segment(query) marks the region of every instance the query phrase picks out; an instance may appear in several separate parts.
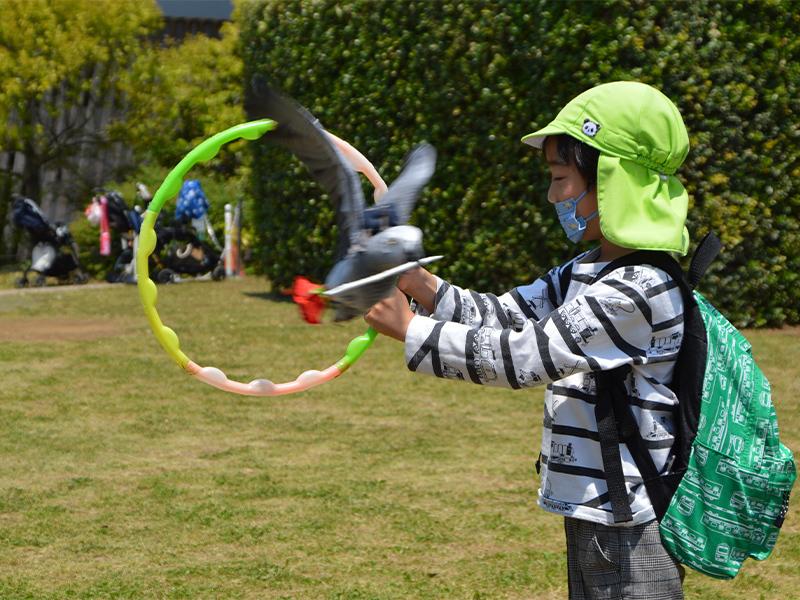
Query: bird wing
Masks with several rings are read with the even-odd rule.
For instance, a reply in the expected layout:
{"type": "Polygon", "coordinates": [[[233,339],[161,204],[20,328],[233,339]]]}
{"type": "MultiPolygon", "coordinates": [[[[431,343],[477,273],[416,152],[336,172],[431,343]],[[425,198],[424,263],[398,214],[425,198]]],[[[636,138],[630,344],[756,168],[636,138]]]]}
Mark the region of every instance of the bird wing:
{"type": "Polygon", "coordinates": [[[288,149],[307,167],[312,177],[326,189],[336,212],[336,222],[339,232],[339,241],[335,256],[336,261],[343,258],[350,246],[359,243],[364,225],[364,214],[365,202],[360,177],[331,139],[317,118],[291,98],[268,85],[262,77],[255,77],[252,81],[245,108],[250,119],[272,119],[278,123],[276,128],[266,133],[261,139],[288,149]]]}
{"type": "Polygon", "coordinates": [[[391,204],[397,219],[397,224],[406,224],[409,220],[416,201],[422,189],[428,183],[434,172],[436,163],[436,149],[428,143],[423,143],[412,149],[405,157],[403,166],[399,175],[388,187],[387,191],[380,200],[379,205],[391,204]]]}

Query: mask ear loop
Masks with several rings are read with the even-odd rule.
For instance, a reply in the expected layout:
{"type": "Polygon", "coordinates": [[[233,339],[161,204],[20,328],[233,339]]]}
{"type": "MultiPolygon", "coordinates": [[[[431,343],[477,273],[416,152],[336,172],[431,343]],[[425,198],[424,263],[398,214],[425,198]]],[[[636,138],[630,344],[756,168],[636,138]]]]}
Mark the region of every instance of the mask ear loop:
{"type": "Polygon", "coordinates": [[[592,183],[592,184],[588,186],[580,196],[574,201],[576,204],[592,189],[595,185],[595,183],[592,183]]]}
{"type": "Polygon", "coordinates": [[[570,199],[554,203],[555,204],[559,220],[567,235],[568,239],[574,243],[578,243],[581,239],[586,228],[586,223],[599,214],[599,209],[593,214],[587,218],[576,216],[577,205],[580,200],[596,185],[593,183],[576,199],[570,199]]]}
{"type": "Polygon", "coordinates": [[[157,239],[154,229],[155,222],[166,199],[177,196],[183,182],[183,176],[198,162],[210,160],[218,153],[222,145],[240,138],[255,140],[277,125],[272,120],[260,120],[238,125],[213,136],[191,151],[168,175],[149,204],[142,222],[136,259],[138,289],[145,314],[158,340],[173,360],[188,373],[203,382],[223,390],[243,395],[262,396],[272,396],[283,395],[307,390],[339,376],[355,363],[374,341],[378,333],[370,327],[364,335],[354,338],[349,344],[344,357],[323,371],[310,370],[299,375],[295,381],[277,384],[265,379],[258,379],[245,384],[231,380],[219,369],[214,367],[202,367],[193,362],[181,351],[178,336],[173,330],[163,325],[155,307],[158,295],[156,285],[149,276],[149,257],[155,250],[157,239]]]}
{"type": "MultiPolygon", "coordinates": [[[[587,222],[599,214],[599,206],[598,209],[594,214],[584,219],[583,218],[583,223],[584,229],[587,222]]],[[[578,200],[582,199],[595,185],[593,182],[581,195],[578,200]]],[[[580,219],[582,217],[577,217],[580,219]]],[[[577,205],[577,200],[576,203],[577,205]]]]}

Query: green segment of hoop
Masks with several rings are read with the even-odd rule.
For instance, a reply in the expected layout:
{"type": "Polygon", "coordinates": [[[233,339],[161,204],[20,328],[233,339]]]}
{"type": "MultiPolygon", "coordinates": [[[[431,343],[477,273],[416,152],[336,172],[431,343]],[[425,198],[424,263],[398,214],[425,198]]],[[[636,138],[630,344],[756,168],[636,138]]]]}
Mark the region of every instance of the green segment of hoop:
{"type": "Polygon", "coordinates": [[[165,201],[179,194],[185,174],[197,163],[207,161],[215,156],[223,145],[240,138],[251,140],[257,139],[277,125],[273,120],[264,119],[235,126],[217,134],[204,141],[189,153],[169,174],[154,196],[148,207],[140,230],[139,243],[136,259],[137,279],[140,298],[149,322],[158,340],[175,362],[185,369],[190,361],[180,350],[178,337],[173,330],[163,325],[155,307],[158,295],[155,283],[150,279],[148,259],[155,250],[157,240],[154,228],[155,221],[165,201]]]}
{"type": "Polygon", "coordinates": [[[356,362],[371,345],[377,335],[377,331],[369,326],[366,333],[352,340],[348,345],[345,356],[339,361],[335,365],[341,373],[345,371],[356,362]]]}
{"type": "Polygon", "coordinates": [[[147,210],[159,213],[166,199],[174,197],[179,194],[183,181],[183,177],[196,163],[208,161],[215,156],[223,145],[240,138],[251,140],[259,139],[266,132],[275,128],[277,123],[271,120],[266,119],[238,125],[219,133],[204,141],[185,156],[169,174],[150,203],[147,210]]]}
{"type": "Polygon", "coordinates": [[[150,325],[157,338],[167,352],[182,368],[186,369],[189,359],[180,351],[178,337],[173,330],[163,325],[155,308],[158,294],[155,283],[150,279],[148,261],[149,257],[155,249],[156,243],[156,236],[153,225],[159,213],[147,211],[140,232],[138,249],[136,258],[137,262],[137,280],[140,298],[150,325]]]}

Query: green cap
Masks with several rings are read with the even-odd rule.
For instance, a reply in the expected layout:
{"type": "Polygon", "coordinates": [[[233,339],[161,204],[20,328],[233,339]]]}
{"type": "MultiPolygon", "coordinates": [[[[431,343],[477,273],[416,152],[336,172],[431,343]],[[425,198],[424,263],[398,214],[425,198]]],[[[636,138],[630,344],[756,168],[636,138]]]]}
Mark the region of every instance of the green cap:
{"type": "Polygon", "coordinates": [[[564,107],[549,125],[524,137],[522,141],[541,149],[547,136],[567,134],[599,150],[597,189],[601,231],[605,238],[617,245],[635,249],[671,251],[686,255],[690,239],[685,224],[688,208],[688,192],[673,174],[686,158],[689,148],[688,136],[684,122],[676,106],[664,94],[652,87],[638,82],[613,82],[595,87],[579,95],[564,107]]]}

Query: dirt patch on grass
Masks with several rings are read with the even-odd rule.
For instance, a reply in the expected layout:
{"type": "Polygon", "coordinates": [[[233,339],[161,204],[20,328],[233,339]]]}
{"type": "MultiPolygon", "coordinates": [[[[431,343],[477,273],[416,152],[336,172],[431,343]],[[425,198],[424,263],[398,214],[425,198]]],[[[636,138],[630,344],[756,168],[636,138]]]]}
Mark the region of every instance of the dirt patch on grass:
{"type": "Polygon", "coordinates": [[[44,342],[78,340],[91,340],[117,336],[122,332],[122,328],[118,323],[105,319],[78,319],[48,318],[42,318],[28,319],[0,320],[0,342],[44,342]]]}

